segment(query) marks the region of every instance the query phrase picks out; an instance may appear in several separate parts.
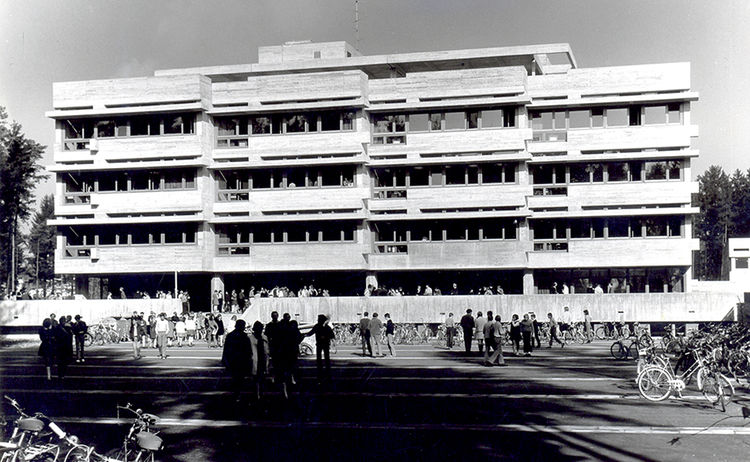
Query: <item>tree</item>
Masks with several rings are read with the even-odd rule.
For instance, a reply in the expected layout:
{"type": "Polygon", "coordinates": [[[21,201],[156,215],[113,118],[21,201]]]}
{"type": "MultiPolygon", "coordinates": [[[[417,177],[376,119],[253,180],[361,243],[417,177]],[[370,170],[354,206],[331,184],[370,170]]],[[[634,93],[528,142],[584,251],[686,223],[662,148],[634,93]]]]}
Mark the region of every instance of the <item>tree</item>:
{"type": "Polygon", "coordinates": [[[0,106],[0,281],[7,281],[8,290],[15,290],[15,276],[18,266],[19,258],[17,250],[20,243],[18,237],[19,225],[29,217],[33,202],[33,192],[37,183],[46,176],[43,172],[43,166],[39,163],[46,147],[24,136],[21,125],[16,122],[8,123],[7,114],[0,106]]]}
{"type": "Polygon", "coordinates": [[[30,256],[26,261],[27,274],[31,275],[37,286],[42,282],[42,288],[46,297],[48,281],[54,280],[54,255],[56,243],[56,233],[55,226],[48,225],[47,221],[54,218],[54,195],[45,195],[41,202],[39,209],[33,216],[31,226],[27,240],[28,251],[30,256]]]}
{"type": "Polygon", "coordinates": [[[726,245],[731,221],[731,198],[732,186],[729,176],[718,166],[713,165],[703,174],[698,176],[699,190],[695,202],[701,208],[695,224],[696,236],[701,240],[701,263],[696,269],[696,276],[702,279],[715,280],[722,279],[726,245]]]}
{"type": "Polygon", "coordinates": [[[737,169],[731,178],[731,224],[730,235],[733,237],[750,237],[750,170],[743,172],[737,169]]]}

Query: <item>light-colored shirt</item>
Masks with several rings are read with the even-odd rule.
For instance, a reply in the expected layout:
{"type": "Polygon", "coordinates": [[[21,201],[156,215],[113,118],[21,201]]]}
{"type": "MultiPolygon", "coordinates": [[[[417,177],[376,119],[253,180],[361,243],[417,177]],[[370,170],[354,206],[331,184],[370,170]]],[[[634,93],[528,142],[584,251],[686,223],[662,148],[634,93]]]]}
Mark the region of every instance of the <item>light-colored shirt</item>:
{"type": "Polygon", "coordinates": [[[476,337],[479,337],[483,335],[484,331],[484,327],[487,322],[486,318],[482,316],[483,317],[477,317],[475,320],[475,327],[476,337]]]}
{"type": "Polygon", "coordinates": [[[155,329],[157,333],[162,333],[166,334],[169,330],[169,322],[165,319],[158,319],[156,322],[156,329],[155,329]]]}
{"type": "Polygon", "coordinates": [[[369,328],[372,336],[379,336],[382,329],[383,325],[379,318],[372,318],[369,323],[369,328]]]}

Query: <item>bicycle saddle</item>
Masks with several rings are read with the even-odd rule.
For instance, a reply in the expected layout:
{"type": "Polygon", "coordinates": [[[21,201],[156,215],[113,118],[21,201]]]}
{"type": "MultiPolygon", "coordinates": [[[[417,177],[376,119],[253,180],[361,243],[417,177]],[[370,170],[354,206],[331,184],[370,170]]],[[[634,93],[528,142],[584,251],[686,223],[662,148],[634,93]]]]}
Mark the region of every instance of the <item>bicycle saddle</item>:
{"type": "Polygon", "coordinates": [[[40,432],[44,427],[44,423],[39,419],[32,417],[28,418],[24,418],[18,419],[16,424],[20,430],[25,431],[40,432]]]}
{"type": "Polygon", "coordinates": [[[162,449],[163,445],[163,440],[159,437],[152,433],[148,432],[139,432],[136,436],[137,443],[140,448],[152,451],[157,451],[162,449]]]}

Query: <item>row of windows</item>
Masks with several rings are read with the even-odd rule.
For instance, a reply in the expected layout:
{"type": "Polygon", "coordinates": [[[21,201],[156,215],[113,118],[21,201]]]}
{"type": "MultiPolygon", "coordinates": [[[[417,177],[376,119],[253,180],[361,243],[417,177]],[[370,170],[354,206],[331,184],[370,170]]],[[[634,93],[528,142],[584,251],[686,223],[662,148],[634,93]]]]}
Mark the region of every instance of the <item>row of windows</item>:
{"type": "Polygon", "coordinates": [[[376,188],[400,188],[426,186],[462,185],[483,184],[516,183],[516,163],[504,163],[502,164],[458,165],[433,166],[402,168],[378,168],[373,170],[376,188]]]}
{"type": "Polygon", "coordinates": [[[517,240],[518,221],[514,219],[460,219],[458,220],[435,220],[429,221],[423,220],[411,222],[386,222],[373,224],[377,242],[432,242],[462,240],[476,241],[481,240],[517,240]]]}
{"type": "Polygon", "coordinates": [[[219,191],[245,191],[255,189],[278,189],[336,187],[351,187],[355,185],[355,176],[356,166],[331,166],[310,168],[302,167],[255,170],[221,170],[216,172],[217,183],[219,191]]]}
{"type": "Polygon", "coordinates": [[[609,182],[629,182],[650,181],[681,180],[682,162],[678,160],[671,161],[643,161],[621,162],[591,163],[531,165],[530,170],[532,184],[563,184],[609,182]]]}
{"type": "Polygon", "coordinates": [[[438,112],[405,114],[375,114],[371,115],[373,138],[373,144],[397,144],[406,142],[404,134],[408,132],[416,133],[421,132],[429,132],[452,130],[464,130],[508,127],[516,127],[516,107],[511,107],[482,110],[438,112]]]}
{"type": "Polygon", "coordinates": [[[96,228],[83,226],[79,227],[66,227],[61,230],[67,246],[118,246],[141,245],[178,244],[196,243],[197,225],[188,223],[174,223],[169,225],[161,224],[145,224],[122,226],[101,226],[96,228]]]}
{"type": "Polygon", "coordinates": [[[82,173],[69,173],[61,174],[66,193],[118,192],[135,191],[149,191],[191,189],[196,188],[196,169],[166,169],[164,170],[142,170],[82,173]]]}
{"type": "Polygon", "coordinates": [[[221,248],[227,245],[250,244],[317,242],[356,242],[356,223],[327,222],[325,223],[263,223],[248,225],[223,225],[216,228],[219,246],[221,248]]]}
{"type": "Polygon", "coordinates": [[[633,105],[625,107],[604,108],[600,107],[564,110],[530,111],[529,115],[531,128],[535,130],[562,130],[580,128],[594,128],[670,124],[679,124],[681,120],[680,102],[671,104],[653,105],[633,105]]]}
{"type": "Polygon", "coordinates": [[[664,237],[678,237],[682,235],[681,227],[683,219],[677,216],[654,216],[652,217],[620,217],[598,218],[556,219],[533,220],[531,228],[534,240],[598,239],[615,238],[664,237]]]}
{"type": "Polygon", "coordinates": [[[183,113],[181,114],[159,114],[109,118],[103,119],[70,119],[62,121],[64,129],[64,150],[70,150],[81,149],[82,141],[92,138],[100,138],[186,134],[194,134],[195,113],[183,113]]]}
{"type": "Polygon", "coordinates": [[[248,147],[247,135],[259,135],[293,133],[309,133],[339,131],[354,131],[355,113],[350,111],[324,111],[317,112],[279,114],[245,117],[247,116],[215,117],[214,122],[216,128],[217,142],[217,147],[248,147]]]}

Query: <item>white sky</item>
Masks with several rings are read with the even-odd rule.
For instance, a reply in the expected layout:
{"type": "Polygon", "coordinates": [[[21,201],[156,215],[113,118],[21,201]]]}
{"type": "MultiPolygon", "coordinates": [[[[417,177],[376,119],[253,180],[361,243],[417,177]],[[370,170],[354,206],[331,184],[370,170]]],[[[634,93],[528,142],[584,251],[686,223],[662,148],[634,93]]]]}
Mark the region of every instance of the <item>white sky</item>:
{"type": "MultiPolygon", "coordinates": [[[[700,126],[700,157],[693,163],[693,178],[714,163],[729,171],[750,169],[750,31],[750,0],[695,1],[691,0],[634,1],[590,0],[360,0],[360,47],[363,54],[373,54],[569,42],[580,67],[590,67],[688,61],[692,64],[692,89],[700,93],[700,101],[694,104],[693,121],[700,126]]],[[[53,141],[53,122],[43,116],[51,107],[52,82],[153,75],[154,69],[257,62],[257,47],[293,40],[333,41],[344,40],[354,44],[354,0],[211,0],[119,0],[0,0],[0,105],[7,108],[10,118],[21,122],[28,136],[50,147],[53,141]]],[[[37,188],[40,195],[54,192],[50,181],[37,188]]],[[[43,163],[52,164],[49,147],[43,163]]]]}

